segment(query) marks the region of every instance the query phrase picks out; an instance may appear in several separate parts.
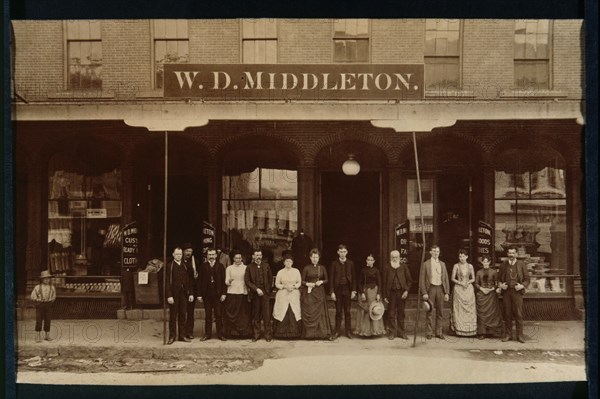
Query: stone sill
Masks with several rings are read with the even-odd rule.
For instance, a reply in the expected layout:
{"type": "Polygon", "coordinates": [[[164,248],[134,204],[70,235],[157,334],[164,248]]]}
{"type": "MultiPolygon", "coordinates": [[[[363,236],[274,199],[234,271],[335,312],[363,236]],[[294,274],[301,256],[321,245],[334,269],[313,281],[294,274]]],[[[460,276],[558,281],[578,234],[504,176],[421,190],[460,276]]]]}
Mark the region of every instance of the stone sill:
{"type": "Polygon", "coordinates": [[[509,91],[505,91],[501,93],[500,98],[505,99],[518,99],[529,98],[536,99],[534,98],[547,99],[552,99],[567,98],[567,96],[564,92],[556,90],[515,90],[509,91]]]}
{"type": "Polygon", "coordinates": [[[69,99],[77,99],[75,100],[90,99],[92,100],[97,99],[115,99],[115,93],[111,91],[97,90],[82,90],[80,91],[69,91],[51,92],[47,94],[48,99],[58,99],[62,100],[69,99]]]}
{"type": "Polygon", "coordinates": [[[476,97],[472,90],[426,90],[425,93],[425,99],[445,99],[450,98],[455,99],[459,98],[470,99],[475,99],[476,97]]]}

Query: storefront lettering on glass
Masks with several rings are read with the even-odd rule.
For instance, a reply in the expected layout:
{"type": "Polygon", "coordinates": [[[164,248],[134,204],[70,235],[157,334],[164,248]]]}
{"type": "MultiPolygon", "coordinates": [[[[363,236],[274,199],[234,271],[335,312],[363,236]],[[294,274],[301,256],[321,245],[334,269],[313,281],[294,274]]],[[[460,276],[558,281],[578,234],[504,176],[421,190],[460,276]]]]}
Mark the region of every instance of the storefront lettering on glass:
{"type": "Polygon", "coordinates": [[[123,228],[122,233],[122,266],[127,267],[134,266],[138,264],[138,247],[139,243],[138,236],[138,230],[136,222],[131,222],[123,228]]]}
{"type": "Polygon", "coordinates": [[[422,99],[424,95],[423,85],[424,75],[424,65],[418,64],[383,65],[364,64],[342,65],[293,65],[265,64],[243,65],[225,64],[219,65],[165,64],[164,91],[164,98],[200,98],[208,100],[236,100],[240,99],[271,100],[308,100],[373,99],[406,100],[422,99]]]}

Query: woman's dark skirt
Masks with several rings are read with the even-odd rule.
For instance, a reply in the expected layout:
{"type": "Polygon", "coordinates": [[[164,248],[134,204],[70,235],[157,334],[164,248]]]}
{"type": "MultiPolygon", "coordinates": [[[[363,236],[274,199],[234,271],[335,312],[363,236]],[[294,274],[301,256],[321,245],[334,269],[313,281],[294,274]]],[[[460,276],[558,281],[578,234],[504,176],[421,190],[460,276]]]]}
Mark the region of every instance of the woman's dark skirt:
{"type": "Polygon", "coordinates": [[[248,296],[243,294],[228,294],[224,303],[223,316],[223,331],[225,336],[229,338],[246,338],[252,336],[250,304],[248,301],[248,296]]]}
{"type": "Polygon", "coordinates": [[[273,329],[273,337],[280,339],[295,339],[299,338],[302,334],[302,321],[300,320],[296,321],[295,316],[290,306],[288,306],[288,309],[282,321],[274,320],[273,329]]]}

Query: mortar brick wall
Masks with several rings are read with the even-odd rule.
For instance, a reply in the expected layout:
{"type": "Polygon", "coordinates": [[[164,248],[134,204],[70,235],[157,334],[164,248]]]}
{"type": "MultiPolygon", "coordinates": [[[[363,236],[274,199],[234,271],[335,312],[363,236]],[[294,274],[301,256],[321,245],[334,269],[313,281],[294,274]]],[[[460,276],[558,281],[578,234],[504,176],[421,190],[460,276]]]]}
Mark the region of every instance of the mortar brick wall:
{"type": "Polygon", "coordinates": [[[103,90],[115,92],[115,98],[134,98],[137,91],[151,89],[152,83],[152,59],[150,35],[150,20],[104,20],[102,24],[102,41],[103,67],[102,72],[103,90]]]}
{"type": "Polygon", "coordinates": [[[424,63],[424,51],[425,29],[424,19],[403,19],[399,20],[389,19],[380,19],[378,20],[371,20],[371,60],[373,64],[418,63],[424,63]]]}
{"type": "Polygon", "coordinates": [[[62,21],[21,21],[17,20],[12,22],[14,28],[15,46],[15,80],[17,87],[17,92],[29,101],[46,100],[48,91],[58,91],[63,89],[65,84],[64,78],[63,25],[62,21]]]}
{"type": "Polygon", "coordinates": [[[279,22],[278,43],[279,63],[285,64],[304,63],[310,64],[331,63],[333,59],[333,52],[332,29],[333,20],[327,19],[304,20],[294,19],[284,19],[279,22]]]}
{"type": "Polygon", "coordinates": [[[463,90],[472,90],[477,98],[498,99],[502,91],[511,91],[514,83],[514,20],[464,20],[463,25],[462,78],[463,90]]]}
{"type": "Polygon", "coordinates": [[[583,22],[576,20],[555,20],[553,23],[553,57],[552,61],[553,75],[553,89],[562,92],[572,98],[581,98],[585,97],[585,90],[584,67],[585,63],[584,54],[583,22]]]}
{"type": "Polygon", "coordinates": [[[241,63],[240,36],[240,21],[235,19],[217,19],[213,20],[189,20],[190,48],[190,63],[211,63],[234,64],[241,63]]]}

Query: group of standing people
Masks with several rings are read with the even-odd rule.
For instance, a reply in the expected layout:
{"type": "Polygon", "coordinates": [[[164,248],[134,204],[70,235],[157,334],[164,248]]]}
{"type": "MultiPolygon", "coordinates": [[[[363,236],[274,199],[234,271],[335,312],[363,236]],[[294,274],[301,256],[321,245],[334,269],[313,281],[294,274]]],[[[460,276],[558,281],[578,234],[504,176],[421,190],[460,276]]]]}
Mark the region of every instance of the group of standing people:
{"type": "Polygon", "coordinates": [[[452,294],[452,306],[450,328],[458,336],[476,337],[483,340],[488,336],[501,337],[503,341],[514,340],[524,343],[525,339],[523,332],[523,296],[529,283],[529,275],[523,262],[517,259],[517,250],[514,246],[507,250],[508,258],[502,263],[498,272],[490,268],[491,258],[485,254],[481,259],[482,268],[475,273],[473,265],[467,262],[469,253],[463,249],[459,250],[458,261],[453,267],[450,279],[444,262],[439,259],[440,250],[436,244],[430,248],[431,258],[424,263],[420,275],[420,287],[427,311],[427,340],[434,336],[444,339],[443,330],[444,321],[443,312],[443,302],[450,301],[450,281],[454,284],[452,294]],[[504,312],[502,312],[498,295],[502,293],[504,312]],[[513,319],[516,325],[516,334],[512,334],[513,319]],[[433,324],[433,308],[436,312],[436,322],[433,324]]]}
{"type": "MultiPolygon", "coordinates": [[[[295,267],[292,252],[284,253],[283,266],[274,278],[270,267],[263,259],[262,251],[258,249],[252,253],[252,262],[244,265],[242,253],[234,250],[231,254],[232,263],[227,266],[218,260],[216,249],[208,249],[205,261],[197,265],[190,244],[174,249],[173,259],[167,266],[166,298],[170,308],[168,344],[172,344],[175,340],[190,342],[193,338],[195,303],[203,303],[205,311],[203,341],[212,338],[214,321],[217,338],[224,341],[230,338],[251,338],[253,343],[262,337],[268,342],[274,339],[319,339],[334,340],[343,335],[350,339],[355,335],[363,337],[387,335],[389,339],[399,338],[407,339],[404,319],[406,303],[413,281],[407,264],[400,261],[400,252],[392,251],[388,262],[380,268],[375,267],[374,255],[367,256],[365,265],[358,274],[345,245],[338,246],[336,259],[328,270],[320,261],[321,254],[318,249],[311,249],[308,255],[309,263],[301,269],[295,267]],[[334,328],[330,320],[327,304],[328,296],[335,302],[336,312],[334,328]],[[352,330],[350,306],[354,298],[358,303],[356,322],[352,330]],[[276,289],[274,305],[271,309],[271,293],[276,289]],[[386,308],[386,324],[382,316],[386,308]]],[[[443,304],[450,300],[450,280],[454,283],[452,297],[451,330],[458,336],[477,336],[482,339],[488,334],[503,336],[503,341],[514,339],[524,343],[522,316],[522,298],[530,279],[523,263],[516,259],[516,248],[508,249],[508,260],[502,263],[499,273],[490,268],[491,259],[485,255],[482,259],[482,269],[475,273],[473,266],[468,261],[468,252],[461,249],[449,279],[444,262],[439,259],[440,249],[435,245],[430,248],[431,257],[422,265],[419,277],[419,286],[426,309],[427,340],[436,336],[442,339],[444,325],[443,304]],[[503,292],[504,314],[503,318],[498,297],[503,292]],[[513,318],[516,323],[516,336],[511,335],[513,318]],[[435,324],[432,316],[435,309],[435,324]]]]}

